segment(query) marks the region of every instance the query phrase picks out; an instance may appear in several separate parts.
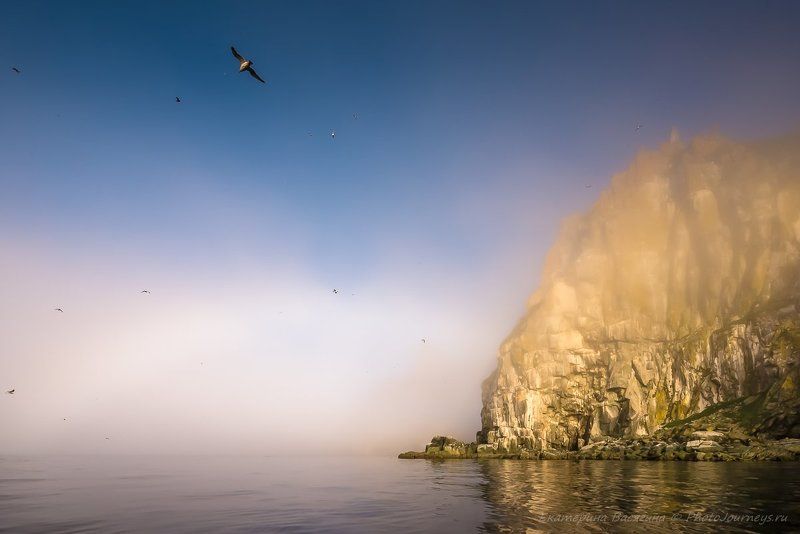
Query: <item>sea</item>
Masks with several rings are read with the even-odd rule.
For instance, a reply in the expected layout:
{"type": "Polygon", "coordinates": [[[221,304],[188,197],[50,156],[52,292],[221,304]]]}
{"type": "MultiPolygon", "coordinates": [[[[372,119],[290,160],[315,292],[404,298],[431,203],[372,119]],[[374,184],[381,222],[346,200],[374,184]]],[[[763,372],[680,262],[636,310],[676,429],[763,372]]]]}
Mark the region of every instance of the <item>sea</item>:
{"type": "Polygon", "coordinates": [[[336,533],[595,532],[800,532],[800,463],[714,463],[625,461],[401,460],[390,457],[171,456],[108,456],[0,456],[0,533],[70,533],[99,532],[198,533],[323,532],[336,533]]]}

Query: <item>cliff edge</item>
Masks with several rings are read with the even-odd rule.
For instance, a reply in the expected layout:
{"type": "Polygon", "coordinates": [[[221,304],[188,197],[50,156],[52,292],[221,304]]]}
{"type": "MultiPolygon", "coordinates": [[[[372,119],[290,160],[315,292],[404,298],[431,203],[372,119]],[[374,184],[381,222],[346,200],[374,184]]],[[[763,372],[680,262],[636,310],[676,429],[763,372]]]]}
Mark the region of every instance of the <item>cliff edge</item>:
{"type": "Polygon", "coordinates": [[[720,432],[726,436],[715,440],[746,444],[753,440],[777,440],[800,437],[800,135],[747,144],[716,136],[706,136],[684,143],[675,137],[657,150],[641,152],[627,170],[617,175],[588,213],[567,220],[545,263],[540,288],[530,297],[526,313],[499,349],[497,369],[483,383],[482,425],[474,448],[489,454],[522,456],[551,451],[586,451],[609,444],[682,439],[683,451],[697,432],[720,432]]]}

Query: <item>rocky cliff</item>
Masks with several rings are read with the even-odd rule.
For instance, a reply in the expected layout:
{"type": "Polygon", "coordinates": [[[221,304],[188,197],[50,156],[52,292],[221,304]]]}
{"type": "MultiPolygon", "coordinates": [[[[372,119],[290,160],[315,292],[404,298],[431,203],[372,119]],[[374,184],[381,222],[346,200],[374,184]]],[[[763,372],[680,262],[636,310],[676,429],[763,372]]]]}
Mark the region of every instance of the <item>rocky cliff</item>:
{"type": "Polygon", "coordinates": [[[494,451],[576,450],[594,443],[648,436],[677,423],[708,415],[718,407],[742,406],[742,410],[724,412],[748,434],[774,439],[800,436],[800,136],[746,144],[711,135],[683,143],[675,137],[656,151],[642,152],[628,169],[617,176],[588,213],[568,219],[546,261],[539,290],[530,298],[526,313],[500,348],[497,369],[483,384],[482,430],[478,434],[478,445],[494,451]]]}

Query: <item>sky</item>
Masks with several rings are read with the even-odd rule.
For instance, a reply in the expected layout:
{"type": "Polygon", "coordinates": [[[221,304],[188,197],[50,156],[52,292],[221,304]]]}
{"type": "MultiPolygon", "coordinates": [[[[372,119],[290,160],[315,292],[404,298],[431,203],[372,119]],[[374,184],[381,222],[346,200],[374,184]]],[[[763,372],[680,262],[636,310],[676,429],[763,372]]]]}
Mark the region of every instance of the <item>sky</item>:
{"type": "Polygon", "coordinates": [[[685,137],[715,131],[742,140],[796,132],[800,121],[800,8],[797,2],[196,2],[86,2],[2,2],[0,11],[0,387],[17,391],[0,399],[0,453],[89,453],[387,454],[422,446],[435,433],[471,440],[480,426],[480,383],[493,369],[498,346],[519,319],[563,217],[587,209],[615,172],[623,170],[639,150],[658,147],[675,127],[685,137]],[[230,45],[253,62],[265,85],[238,71],[230,45]]]}

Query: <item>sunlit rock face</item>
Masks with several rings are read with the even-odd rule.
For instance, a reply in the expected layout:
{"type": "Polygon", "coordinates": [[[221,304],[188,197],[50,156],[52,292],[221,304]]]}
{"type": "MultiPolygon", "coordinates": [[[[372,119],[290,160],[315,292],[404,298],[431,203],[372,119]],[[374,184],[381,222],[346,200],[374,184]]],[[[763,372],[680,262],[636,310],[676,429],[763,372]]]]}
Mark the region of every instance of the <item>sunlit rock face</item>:
{"type": "Polygon", "coordinates": [[[641,153],[628,170],[618,175],[587,214],[568,219],[547,259],[539,289],[530,299],[526,314],[500,348],[497,369],[483,384],[482,428],[477,441],[503,449],[577,448],[602,436],[630,437],[650,434],[667,422],[693,415],[717,403],[770,391],[768,402],[780,419],[773,436],[800,435],[797,408],[800,359],[800,136],[745,145],[712,135],[684,143],[675,138],[658,150],[641,153]]]}

